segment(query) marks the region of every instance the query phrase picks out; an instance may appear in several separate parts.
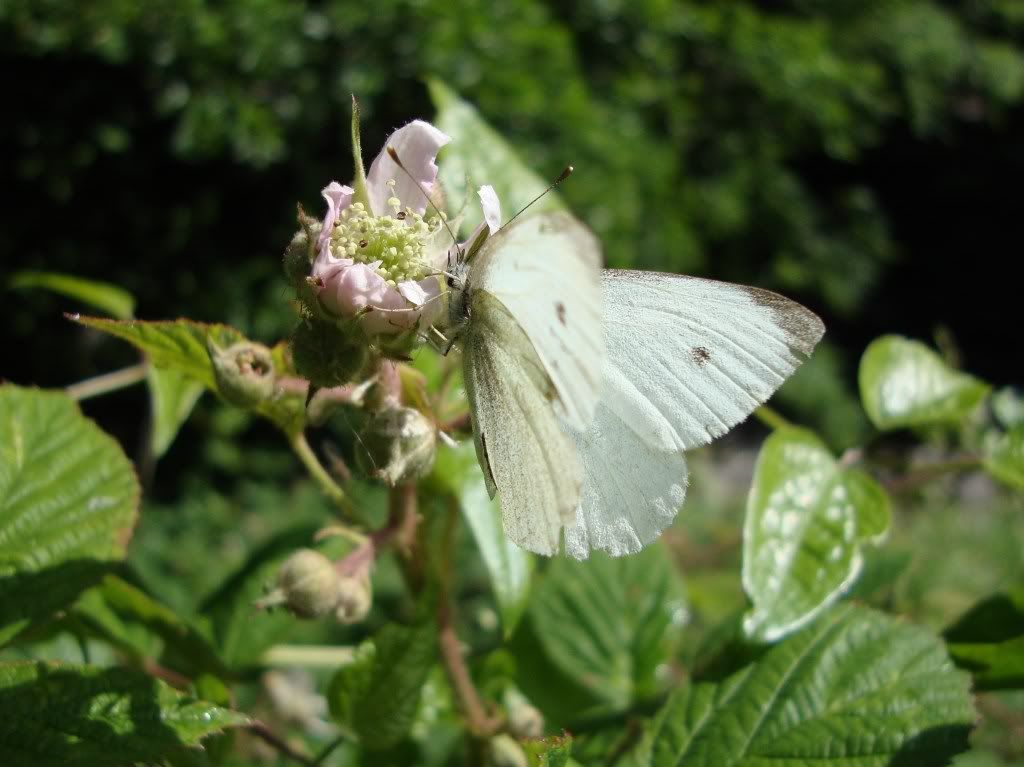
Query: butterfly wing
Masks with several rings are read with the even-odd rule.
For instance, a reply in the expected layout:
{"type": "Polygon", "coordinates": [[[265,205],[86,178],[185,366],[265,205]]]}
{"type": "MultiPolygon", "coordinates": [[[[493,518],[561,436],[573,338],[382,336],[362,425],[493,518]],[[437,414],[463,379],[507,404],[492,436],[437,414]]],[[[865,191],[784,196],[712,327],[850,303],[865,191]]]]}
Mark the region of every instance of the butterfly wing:
{"type": "Polygon", "coordinates": [[[654,539],[670,522],[682,502],[686,479],[684,450],[705,444],[729,430],[764,402],[811,352],[825,330],[819,318],[804,307],[770,291],[685,276],[635,271],[606,270],[603,275],[605,361],[600,405],[589,429],[572,433],[586,471],[577,520],[567,531],[567,546],[572,555],[582,559],[592,547],[618,555],[635,552],[654,539]],[[630,464],[631,456],[644,457],[630,464]]]}
{"type": "Polygon", "coordinates": [[[598,400],[603,352],[601,321],[600,246],[589,230],[570,215],[563,213],[545,213],[525,217],[488,240],[474,260],[470,272],[470,291],[484,290],[500,302],[526,335],[554,388],[553,408],[573,428],[584,430],[590,421],[598,400]]]}
{"type": "Polygon", "coordinates": [[[471,412],[478,459],[484,473],[490,495],[499,494],[505,532],[518,546],[548,556],[558,551],[561,529],[575,519],[583,473],[571,438],[563,432],[552,406],[558,392],[519,322],[500,301],[485,290],[473,290],[471,300],[472,319],[463,341],[464,376],[471,412]]]}

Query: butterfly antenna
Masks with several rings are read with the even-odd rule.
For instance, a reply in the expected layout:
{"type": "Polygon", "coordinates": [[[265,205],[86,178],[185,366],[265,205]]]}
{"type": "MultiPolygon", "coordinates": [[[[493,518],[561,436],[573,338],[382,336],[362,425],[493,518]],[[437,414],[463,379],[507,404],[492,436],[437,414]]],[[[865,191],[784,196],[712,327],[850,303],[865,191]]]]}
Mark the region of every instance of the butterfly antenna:
{"type": "Polygon", "coordinates": [[[529,202],[508,220],[499,228],[499,232],[507,227],[522,214],[547,194],[555,189],[561,183],[570,176],[574,169],[573,165],[567,165],[560,174],[548,187],[529,202]]]}
{"type": "Polygon", "coordinates": [[[396,150],[391,146],[387,146],[386,150],[388,155],[416,186],[424,197],[429,207],[433,209],[452,238],[454,244],[458,247],[458,239],[448,223],[447,218],[438,208],[431,198],[428,192],[403,164],[398,155],[396,150]]]}

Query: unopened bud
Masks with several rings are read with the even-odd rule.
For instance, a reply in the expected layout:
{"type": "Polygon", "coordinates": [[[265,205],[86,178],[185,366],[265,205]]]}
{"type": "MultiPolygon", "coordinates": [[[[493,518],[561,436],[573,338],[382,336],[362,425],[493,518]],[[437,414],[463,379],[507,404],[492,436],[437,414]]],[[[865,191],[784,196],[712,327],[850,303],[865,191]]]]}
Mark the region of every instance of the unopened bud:
{"type": "Polygon", "coordinates": [[[317,237],[320,230],[320,222],[312,222],[310,230],[303,228],[296,232],[284,253],[283,262],[284,271],[289,283],[302,293],[314,259],[317,237]]]}
{"type": "Polygon", "coordinates": [[[278,573],[277,588],[262,601],[261,607],[283,602],[297,617],[315,618],[330,614],[338,606],[341,590],[341,580],[333,563],[320,552],[310,549],[300,549],[291,555],[283,564],[278,573]]]}
{"type": "Polygon", "coordinates": [[[212,340],[208,340],[208,351],[212,364],[219,393],[228,401],[241,407],[252,407],[265,401],[273,395],[275,375],[271,351],[263,345],[250,342],[242,342],[234,344],[225,349],[219,348],[212,340]]]}
{"type": "Polygon", "coordinates": [[[368,351],[366,343],[359,328],[353,324],[348,330],[339,328],[336,324],[315,319],[307,319],[299,323],[292,334],[292,347],[293,359],[297,372],[318,388],[328,388],[349,383],[363,371],[368,358],[368,351]]]}
{"type": "Polygon", "coordinates": [[[374,475],[392,486],[420,478],[429,473],[433,465],[436,452],[437,430],[433,423],[417,410],[412,408],[399,407],[384,410],[372,415],[362,439],[368,453],[374,475]]]}
{"type": "Polygon", "coordinates": [[[344,577],[340,578],[339,598],[335,612],[336,619],[343,624],[353,624],[362,621],[369,612],[372,605],[372,589],[368,573],[351,577],[344,577]]]}
{"type": "Polygon", "coordinates": [[[542,737],[544,733],[544,718],[542,713],[528,701],[526,697],[516,689],[510,687],[504,692],[503,701],[507,716],[508,726],[511,733],[521,739],[536,739],[542,737]]]}
{"type": "Polygon", "coordinates": [[[505,732],[490,739],[488,743],[487,763],[488,767],[528,767],[527,757],[521,745],[512,737],[505,732]]]}

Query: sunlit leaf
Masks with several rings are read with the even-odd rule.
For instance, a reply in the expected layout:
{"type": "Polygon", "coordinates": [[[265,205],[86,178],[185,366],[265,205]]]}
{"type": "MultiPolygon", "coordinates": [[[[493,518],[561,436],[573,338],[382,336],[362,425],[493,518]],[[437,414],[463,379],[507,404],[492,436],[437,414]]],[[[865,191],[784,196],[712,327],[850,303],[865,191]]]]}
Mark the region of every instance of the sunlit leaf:
{"type": "Polygon", "coordinates": [[[135,521],[140,492],[133,467],[117,443],[81,414],[74,402],[64,394],[0,385],[0,643],[5,642],[34,620],[44,618],[71,601],[106,571],[110,562],[122,558],[135,521]]]}
{"type": "Polygon", "coordinates": [[[422,689],[436,659],[436,627],[428,622],[409,627],[389,623],[358,648],[353,662],[339,669],[331,682],[328,697],[331,713],[336,721],[356,734],[364,748],[377,751],[395,745],[406,735],[414,720],[422,689]]]}
{"type": "Polygon", "coordinates": [[[522,746],[531,767],[566,767],[570,764],[573,742],[572,736],[567,733],[563,735],[525,741],[522,746]]]}
{"type": "Polygon", "coordinates": [[[677,690],[654,720],[635,763],[651,767],[765,767],[770,764],[791,767],[939,767],[967,747],[967,736],[975,721],[967,675],[953,667],[940,640],[922,629],[866,608],[844,607],[835,609],[799,633],[767,651],[757,661],[720,682],[690,683],[677,690]]]}
{"type": "Polygon", "coordinates": [[[5,767],[115,767],[136,763],[156,764],[168,759],[187,758],[207,735],[249,722],[245,715],[191,698],[142,673],[126,669],[27,662],[0,664],[0,751],[5,767]]]}
{"type": "MultiPolygon", "coordinates": [[[[548,187],[554,179],[543,179],[521,160],[515,149],[479,115],[476,109],[439,80],[430,78],[428,85],[437,113],[434,124],[453,138],[452,142],[443,149],[439,164],[439,178],[447,198],[448,210],[454,214],[463,211],[462,232],[468,232],[483,219],[476,191],[481,185],[493,185],[501,204],[503,216],[506,220],[528,204],[548,187]]],[[[564,209],[564,204],[555,192],[549,192],[530,209],[535,212],[564,209]]]]}
{"type": "Polygon", "coordinates": [[[862,545],[885,534],[890,522],[889,500],[883,489],[863,472],[842,468],[815,434],[801,429],[789,428],[776,430],[765,442],[759,456],[748,500],[743,549],[743,585],[754,606],[743,622],[748,636],[770,642],[806,624],[843,594],[859,573],[863,564],[862,545]]]}
{"type": "Polygon", "coordinates": [[[1015,488],[1024,490],[1024,424],[1020,424],[1003,434],[994,436],[987,442],[984,453],[983,465],[990,474],[1005,483],[1015,488]]]}
{"type": "Polygon", "coordinates": [[[531,556],[507,539],[504,532],[500,508],[498,502],[489,498],[485,483],[477,462],[475,450],[471,442],[467,441],[455,449],[442,447],[438,452],[434,472],[435,480],[457,498],[488,572],[506,638],[513,632],[526,607],[530,584],[531,556]]]}
{"type": "MultiPolygon", "coordinates": [[[[218,385],[208,351],[208,341],[223,349],[248,340],[239,331],[229,326],[218,324],[205,324],[183,319],[172,321],[119,321],[93,317],[71,317],[82,324],[108,333],[129,342],[145,353],[152,364],[160,368],[166,368],[201,384],[209,390],[218,392],[218,385]]],[[[255,410],[290,435],[301,430],[304,420],[304,396],[298,393],[278,392],[276,396],[258,405],[255,410]]],[[[276,364],[282,357],[279,349],[272,352],[276,364]]],[[[182,404],[179,397],[179,412],[182,404]]]]}
{"type": "Polygon", "coordinates": [[[989,392],[989,386],[979,379],[953,369],[936,353],[922,343],[898,336],[885,336],[872,341],[862,357],[859,372],[859,383],[863,405],[874,425],[883,430],[912,426],[959,422],[972,412],[989,392]]]}
{"type": "Polygon", "coordinates": [[[40,288],[54,292],[83,303],[121,320],[130,319],[133,315],[136,300],[130,293],[116,286],[71,275],[47,272],[23,271],[14,274],[9,281],[12,288],[40,288]]]}
{"type": "Polygon", "coordinates": [[[622,709],[652,693],[658,688],[654,670],[669,657],[675,633],[673,628],[684,615],[684,603],[680,587],[662,546],[653,546],[636,555],[614,559],[597,553],[584,562],[562,557],[553,561],[534,590],[529,609],[530,624],[547,658],[568,677],[584,687],[592,697],[613,709],[622,709]]]}
{"type": "Polygon", "coordinates": [[[187,420],[204,389],[202,382],[191,379],[174,369],[149,366],[147,370],[147,380],[151,394],[152,430],[150,439],[154,457],[161,457],[171,445],[183,423],[187,420]]]}

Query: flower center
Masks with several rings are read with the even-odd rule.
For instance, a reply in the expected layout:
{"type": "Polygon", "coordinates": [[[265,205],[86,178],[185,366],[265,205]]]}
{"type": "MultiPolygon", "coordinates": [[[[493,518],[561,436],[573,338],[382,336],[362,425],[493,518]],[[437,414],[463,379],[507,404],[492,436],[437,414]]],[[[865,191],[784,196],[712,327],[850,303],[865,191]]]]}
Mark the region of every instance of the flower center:
{"type": "Polygon", "coordinates": [[[424,257],[424,247],[426,240],[443,225],[436,216],[428,221],[409,208],[401,209],[401,202],[393,195],[388,202],[393,211],[392,215],[372,216],[362,203],[354,203],[343,210],[336,221],[331,237],[331,253],[337,257],[350,258],[359,263],[371,264],[381,262],[375,269],[392,287],[405,280],[420,281],[432,271],[432,267],[424,257]]]}

